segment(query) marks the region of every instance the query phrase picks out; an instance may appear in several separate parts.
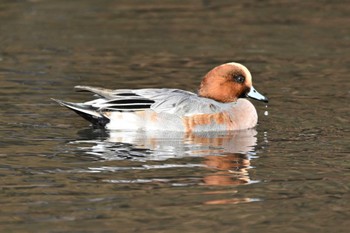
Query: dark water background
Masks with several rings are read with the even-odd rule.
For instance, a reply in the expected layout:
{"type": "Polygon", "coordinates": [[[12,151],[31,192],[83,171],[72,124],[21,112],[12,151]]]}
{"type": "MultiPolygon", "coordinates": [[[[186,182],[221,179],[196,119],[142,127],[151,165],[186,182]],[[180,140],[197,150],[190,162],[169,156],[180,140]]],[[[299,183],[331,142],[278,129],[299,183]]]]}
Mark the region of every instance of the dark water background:
{"type": "Polygon", "coordinates": [[[215,1],[206,0],[178,1],[140,1],[1,0],[0,5],[0,149],[0,232],[348,232],[350,227],[350,161],[349,135],[350,1],[285,1],[281,0],[215,1]],[[118,88],[169,87],[195,91],[203,75],[214,66],[231,61],[242,62],[252,72],[256,89],[270,97],[268,108],[263,103],[254,102],[260,116],[258,128],[241,132],[193,135],[120,132],[110,132],[92,129],[87,122],[51,101],[51,97],[73,101],[86,101],[91,95],[73,92],[72,86],[79,84],[118,88]]]}

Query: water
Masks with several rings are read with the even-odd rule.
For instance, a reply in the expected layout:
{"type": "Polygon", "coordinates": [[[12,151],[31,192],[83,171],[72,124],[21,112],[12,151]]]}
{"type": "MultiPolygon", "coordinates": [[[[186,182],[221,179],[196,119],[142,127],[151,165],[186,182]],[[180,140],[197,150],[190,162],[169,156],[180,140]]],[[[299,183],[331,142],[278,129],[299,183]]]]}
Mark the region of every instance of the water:
{"type": "Polygon", "coordinates": [[[1,1],[0,6],[0,81],[1,88],[0,150],[0,232],[272,232],[347,232],[350,226],[349,183],[349,111],[350,31],[349,24],[350,4],[345,1],[247,1],[233,4],[229,1],[114,1],[1,1]],[[231,61],[242,62],[252,71],[255,88],[270,99],[269,106],[253,101],[259,113],[259,124],[256,129],[242,132],[199,134],[178,134],[111,132],[91,128],[87,123],[74,114],[52,102],[50,97],[78,102],[89,99],[91,95],[74,92],[72,87],[77,84],[121,88],[166,87],[195,91],[202,76],[214,66],[231,61]]]}

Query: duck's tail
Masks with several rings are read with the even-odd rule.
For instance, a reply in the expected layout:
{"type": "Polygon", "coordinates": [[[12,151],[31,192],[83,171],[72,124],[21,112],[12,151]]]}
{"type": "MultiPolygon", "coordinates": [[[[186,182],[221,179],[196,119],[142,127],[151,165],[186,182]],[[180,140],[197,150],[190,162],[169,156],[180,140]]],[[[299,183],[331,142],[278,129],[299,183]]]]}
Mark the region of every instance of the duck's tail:
{"type": "Polygon", "coordinates": [[[90,105],[81,103],[73,103],[55,99],[51,99],[56,102],[62,106],[66,107],[71,110],[72,110],[82,117],[90,122],[95,126],[103,127],[107,124],[108,124],[110,120],[105,116],[98,112],[95,108],[90,105]]]}

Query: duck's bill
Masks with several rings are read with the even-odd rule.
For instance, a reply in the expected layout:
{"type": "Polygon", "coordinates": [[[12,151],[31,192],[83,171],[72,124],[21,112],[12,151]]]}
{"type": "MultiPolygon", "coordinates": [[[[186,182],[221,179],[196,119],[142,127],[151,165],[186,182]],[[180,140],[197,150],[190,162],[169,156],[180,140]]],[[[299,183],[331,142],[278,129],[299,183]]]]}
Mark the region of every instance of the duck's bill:
{"type": "Polygon", "coordinates": [[[264,96],[255,90],[254,87],[251,87],[249,92],[247,93],[247,97],[249,97],[256,100],[262,101],[267,103],[268,102],[268,98],[264,96]]]}

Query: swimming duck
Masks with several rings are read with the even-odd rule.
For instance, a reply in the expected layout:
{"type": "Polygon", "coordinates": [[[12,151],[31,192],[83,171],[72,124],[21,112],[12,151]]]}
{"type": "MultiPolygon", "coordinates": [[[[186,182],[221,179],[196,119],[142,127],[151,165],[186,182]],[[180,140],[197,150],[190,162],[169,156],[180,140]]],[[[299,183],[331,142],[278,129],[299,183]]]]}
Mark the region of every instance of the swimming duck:
{"type": "Polygon", "coordinates": [[[231,62],[215,67],[206,74],[202,80],[197,94],[192,92],[178,89],[158,88],[136,89],[118,89],[114,90],[97,87],[83,86],[75,86],[75,88],[81,91],[87,91],[96,94],[99,98],[83,103],[74,103],[53,99],[61,105],[66,107],[72,110],[90,122],[95,126],[103,127],[110,130],[161,130],[190,132],[207,131],[216,131],[239,130],[256,127],[258,116],[254,105],[245,98],[248,97],[265,102],[269,102],[267,98],[255,90],[252,84],[252,75],[246,67],[239,63],[231,62]]]}

